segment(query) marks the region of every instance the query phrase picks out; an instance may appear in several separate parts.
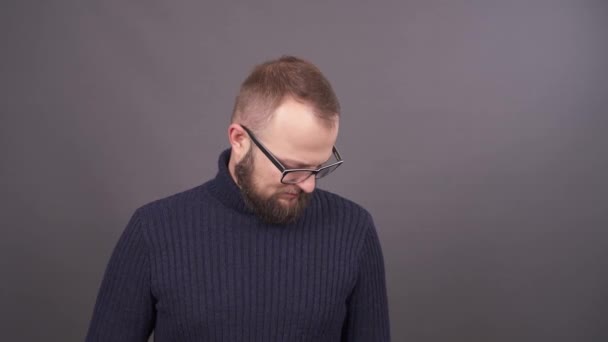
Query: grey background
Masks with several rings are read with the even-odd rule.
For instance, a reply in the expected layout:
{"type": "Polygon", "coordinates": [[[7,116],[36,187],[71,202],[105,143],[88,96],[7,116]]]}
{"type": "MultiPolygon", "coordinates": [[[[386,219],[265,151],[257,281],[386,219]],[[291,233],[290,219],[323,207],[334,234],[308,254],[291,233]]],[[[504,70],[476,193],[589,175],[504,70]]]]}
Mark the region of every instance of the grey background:
{"type": "Polygon", "coordinates": [[[385,252],[393,341],[608,341],[608,190],[607,181],[608,7],[606,1],[411,1],[373,2],[357,1],[328,2],[234,1],[212,3],[200,1],[74,1],[2,2],[0,10],[1,61],[0,65],[1,219],[0,329],[3,341],[82,341],[106,262],[132,211],[145,203],[200,184],[215,175],[217,154],[227,145],[226,131],[237,87],[255,63],[291,53],[314,61],[332,82],[344,107],[338,144],[346,165],[320,185],[359,202],[373,213],[385,252]]]}

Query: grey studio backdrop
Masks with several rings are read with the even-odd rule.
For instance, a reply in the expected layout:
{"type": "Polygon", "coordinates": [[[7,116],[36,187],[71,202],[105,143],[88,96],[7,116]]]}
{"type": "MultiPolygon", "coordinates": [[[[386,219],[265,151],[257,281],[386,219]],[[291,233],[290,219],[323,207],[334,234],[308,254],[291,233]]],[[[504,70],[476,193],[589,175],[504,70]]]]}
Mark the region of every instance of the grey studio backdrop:
{"type": "Polygon", "coordinates": [[[256,63],[290,53],[314,61],[332,82],[344,108],[338,145],[346,161],[342,168],[319,185],[363,204],[373,214],[385,253],[393,341],[608,341],[608,192],[607,113],[608,7],[606,1],[413,1],[373,2],[358,1],[285,3],[280,1],[75,1],[1,2],[1,195],[1,341],[79,341],[84,338],[101,278],[112,249],[133,211],[145,203],[198,185],[215,175],[217,155],[227,146],[227,127],[238,85],[256,63]]]}

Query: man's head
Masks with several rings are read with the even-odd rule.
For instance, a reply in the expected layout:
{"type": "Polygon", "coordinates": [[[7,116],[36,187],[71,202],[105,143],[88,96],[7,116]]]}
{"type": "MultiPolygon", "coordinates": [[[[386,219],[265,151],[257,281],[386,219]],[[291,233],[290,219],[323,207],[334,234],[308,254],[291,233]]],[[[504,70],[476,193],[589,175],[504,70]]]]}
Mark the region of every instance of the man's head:
{"type": "Polygon", "coordinates": [[[328,81],[313,64],[294,57],[283,57],[257,66],[244,82],[237,97],[231,123],[228,130],[232,151],[229,163],[230,172],[240,188],[247,203],[264,221],[272,223],[286,223],[294,221],[306,206],[311,194],[315,187],[315,174],[295,184],[285,184],[281,182],[282,173],[279,166],[289,169],[317,169],[333,158],[334,154],[333,149],[338,133],[340,107],[337,99],[328,81]],[[266,149],[267,156],[260,148],[266,149]]]}

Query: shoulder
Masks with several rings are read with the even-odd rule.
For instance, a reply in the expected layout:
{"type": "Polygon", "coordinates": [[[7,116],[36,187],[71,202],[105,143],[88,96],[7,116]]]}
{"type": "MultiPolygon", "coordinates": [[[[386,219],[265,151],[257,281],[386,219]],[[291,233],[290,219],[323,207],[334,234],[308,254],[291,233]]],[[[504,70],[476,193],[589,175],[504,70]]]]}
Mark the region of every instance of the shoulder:
{"type": "Polygon", "coordinates": [[[328,217],[334,228],[338,228],[344,231],[348,235],[353,236],[350,240],[353,245],[354,249],[358,255],[364,254],[366,248],[380,249],[378,234],[373,218],[370,212],[358,203],[331,192],[325,190],[317,189],[314,202],[316,209],[320,211],[321,216],[328,217]]]}
{"type": "Polygon", "coordinates": [[[158,217],[168,215],[179,212],[200,204],[204,200],[203,191],[204,184],[190,189],[173,194],[150,202],[141,206],[134,211],[134,216],[144,220],[153,220],[158,217]]]}
{"type": "Polygon", "coordinates": [[[318,204],[322,204],[329,205],[333,207],[341,208],[355,212],[362,213],[369,215],[369,212],[363,207],[359,204],[354,201],[332,192],[326,190],[320,189],[315,189],[315,200],[319,202],[318,204]]]}
{"type": "Polygon", "coordinates": [[[337,215],[353,223],[357,223],[367,228],[373,228],[373,218],[369,211],[359,204],[351,200],[326,190],[316,189],[313,204],[315,206],[320,210],[325,211],[333,216],[337,215]]]}

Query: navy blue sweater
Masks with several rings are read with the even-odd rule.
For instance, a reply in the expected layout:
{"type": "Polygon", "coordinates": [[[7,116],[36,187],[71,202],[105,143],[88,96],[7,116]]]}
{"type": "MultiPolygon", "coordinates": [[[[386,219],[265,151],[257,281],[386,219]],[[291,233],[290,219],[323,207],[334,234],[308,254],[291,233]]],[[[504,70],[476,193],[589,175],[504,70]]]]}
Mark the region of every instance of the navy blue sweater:
{"type": "Polygon", "coordinates": [[[261,222],[246,206],[227,168],[230,149],[220,155],[218,174],[214,179],[198,187],[146,205],[136,210],[115,247],[102,282],[86,341],[146,341],[153,331],[155,341],[257,341],[261,342],[280,341],[389,341],[389,323],[383,259],[378,237],[370,214],[355,203],[323,190],[315,189],[310,205],[295,223],[287,225],[271,225],[261,222]]]}

